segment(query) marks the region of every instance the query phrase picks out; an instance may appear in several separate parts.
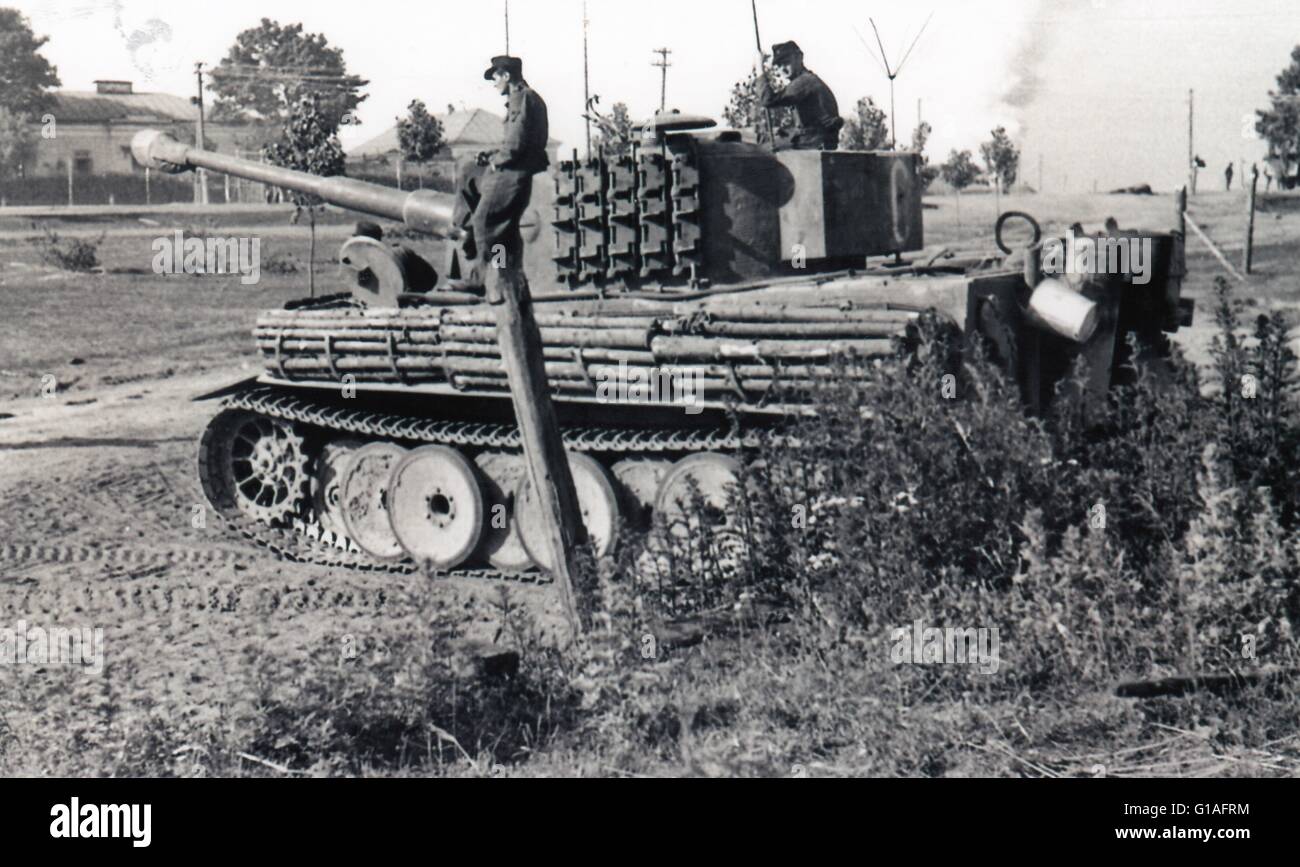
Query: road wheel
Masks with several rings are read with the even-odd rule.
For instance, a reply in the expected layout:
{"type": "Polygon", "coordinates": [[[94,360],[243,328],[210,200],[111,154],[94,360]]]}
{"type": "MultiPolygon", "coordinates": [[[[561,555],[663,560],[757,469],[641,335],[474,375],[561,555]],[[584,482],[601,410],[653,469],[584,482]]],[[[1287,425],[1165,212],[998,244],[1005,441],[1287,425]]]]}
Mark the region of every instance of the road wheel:
{"type": "Polygon", "coordinates": [[[485,501],[485,527],[480,550],[492,567],[505,574],[515,574],[535,568],[536,564],[524,546],[516,508],[515,491],[527,473],[527,465],[524,456],[502,452],[484,452],[477,456],[476,463],[484,475],[483,486],[485,501]]]}
{"type": "MultiPolygon", "coordinates": [[[[618,498],[609,472],[595,459],[579,453],[568,453],[569,464],[573,477],[582,520],[587,530],[588,537],[598,557],[606,556],[612,552],[617,541],[621,516],[618,498]]],[[[517,490],[516,501],[522,539],[527,552],[536,563],[549,571],[555,568],[542,524],[540,505],[534,495],[531,483],[525,474],[517,490]]]]}
{"type": "Polygon", "coordinates": [[[463,563],[478,547],[484,528],[484,499],[474,464],[456,449],[440,445],[428,445],[410,451],[396,464],[389,482],[389,518],[392,530],[402,547],[413,560],[437,570],[450,570],[463,563]]]}
{"type": "Polygon", "coordinates": [[[394,468],[407,452],[402,447],[392,443],[376,442],[363,446],[354,453],[340,487],[343,520],[349,537],[366,553],[378,560],[394,561],[404,557],[404,551],[391,526],[389,519],[389,482],[394,468]]]}

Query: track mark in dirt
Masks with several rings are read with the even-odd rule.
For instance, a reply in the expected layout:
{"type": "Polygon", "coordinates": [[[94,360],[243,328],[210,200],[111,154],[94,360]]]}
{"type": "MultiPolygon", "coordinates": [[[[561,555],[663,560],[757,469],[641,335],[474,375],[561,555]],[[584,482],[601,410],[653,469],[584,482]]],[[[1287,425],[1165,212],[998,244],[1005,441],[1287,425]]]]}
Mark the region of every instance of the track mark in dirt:
{"type": "Polygon", "coordinates": [[[17,585],[7,601],[7,607],[23,614],[120,611],[168,613],[193,611],[235,615],[252,614],[359,611],[372,614],[384,611],[411,612],[411,605],[387,587],[329,586],[318,584],[281,584],[254,586],[227,579],[188,581],[179,586],[138,582],[116,582],[109,586],[87,584],[51,586],[17,585]]]}
{"type": "Polygon", "coordinates": [[[5,544],[0,547],[0,561],[56,563],[84,562],[144,564],[162,561],[175,565],[223,564],[247,559],[247,553],[218,549],[185,549],[106,548],[89,545],[59,545],[5,544]]]}
{"type": "Polygon", "coordinates": [[[178,437],[157,439],[107,438],[60,437],[56,439],[24,441],[14,443],[0,444],[0,451],[13,451],[37,449],[76,448],[156,448],[159,444],[184,441],[191,441],[191,437],[178,437]]]}

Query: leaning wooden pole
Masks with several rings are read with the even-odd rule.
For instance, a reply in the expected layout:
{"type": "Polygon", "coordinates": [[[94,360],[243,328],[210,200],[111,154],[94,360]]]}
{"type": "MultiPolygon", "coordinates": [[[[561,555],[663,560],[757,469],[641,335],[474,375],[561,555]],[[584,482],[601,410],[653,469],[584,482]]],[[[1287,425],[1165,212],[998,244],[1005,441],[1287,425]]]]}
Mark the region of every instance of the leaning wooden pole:
{"type": "Polygon", "coordinates": [[[575,550],[586,538],[574,484],[549,390],[540,332],[534,317],[529,290],[521,272],[503,268],[488,280],[496,285],[488,299],[495,309],[499,351],[503,361],[533,491],[538,498],[540,515],[554,568],[554,578],[560,591],[566,614],[575,637],[583,631],[573,580],[575,550]]]}

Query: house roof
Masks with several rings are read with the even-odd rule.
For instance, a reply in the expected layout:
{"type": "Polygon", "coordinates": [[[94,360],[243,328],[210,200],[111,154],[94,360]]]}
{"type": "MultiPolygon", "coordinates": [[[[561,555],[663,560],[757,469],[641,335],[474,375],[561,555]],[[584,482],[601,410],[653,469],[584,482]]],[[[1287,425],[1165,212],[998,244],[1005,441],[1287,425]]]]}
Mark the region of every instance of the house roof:
{"type": "MultiPolygon", "coordinates": [[[[442,124],[444,141],[449,146],[487,146],[500,145],[502,138],[504,120],[501,116],[480,108],[433,115],[442,124]]],[[[354,157],[375,157],[397,152],[400,148],[395,124],[373,138],[349,150],[348,155],[354,157]]],[[[556,140],[550,140],[549,145],[559,144],[556,140]]]]}
{"type": "Polygon", "coordinates": [[[162,93],[146,93],[112,94],[89,91],[58,90],[51,94],[56,101],[55,116],[60,123],[80,123],[184,121],[197,121],[198,111],[186,98],[162,93]]]}

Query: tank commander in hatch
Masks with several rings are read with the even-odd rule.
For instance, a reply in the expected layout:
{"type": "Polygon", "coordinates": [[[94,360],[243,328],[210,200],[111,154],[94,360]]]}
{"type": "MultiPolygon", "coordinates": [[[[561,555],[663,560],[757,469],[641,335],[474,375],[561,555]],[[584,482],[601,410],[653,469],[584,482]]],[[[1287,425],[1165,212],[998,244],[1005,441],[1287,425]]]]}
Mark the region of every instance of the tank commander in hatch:
{"type": "Polygon", "coordinates": [[[787,148],[821,150],[834,150],[838,149],[839,133],[844,121],[840,116],[836,98],[823,80],[804,66],[802,51],[794,41],[787,41],[773,46],[772,59],[773,65],[781,68],[790,82],[782,89],[773,91],[765,73],[759,76],[758,87],[759,102],[764,108],[791,107],[795,110],[798,127],[788,141],[773,143],[776,149],[787,148]]]}

